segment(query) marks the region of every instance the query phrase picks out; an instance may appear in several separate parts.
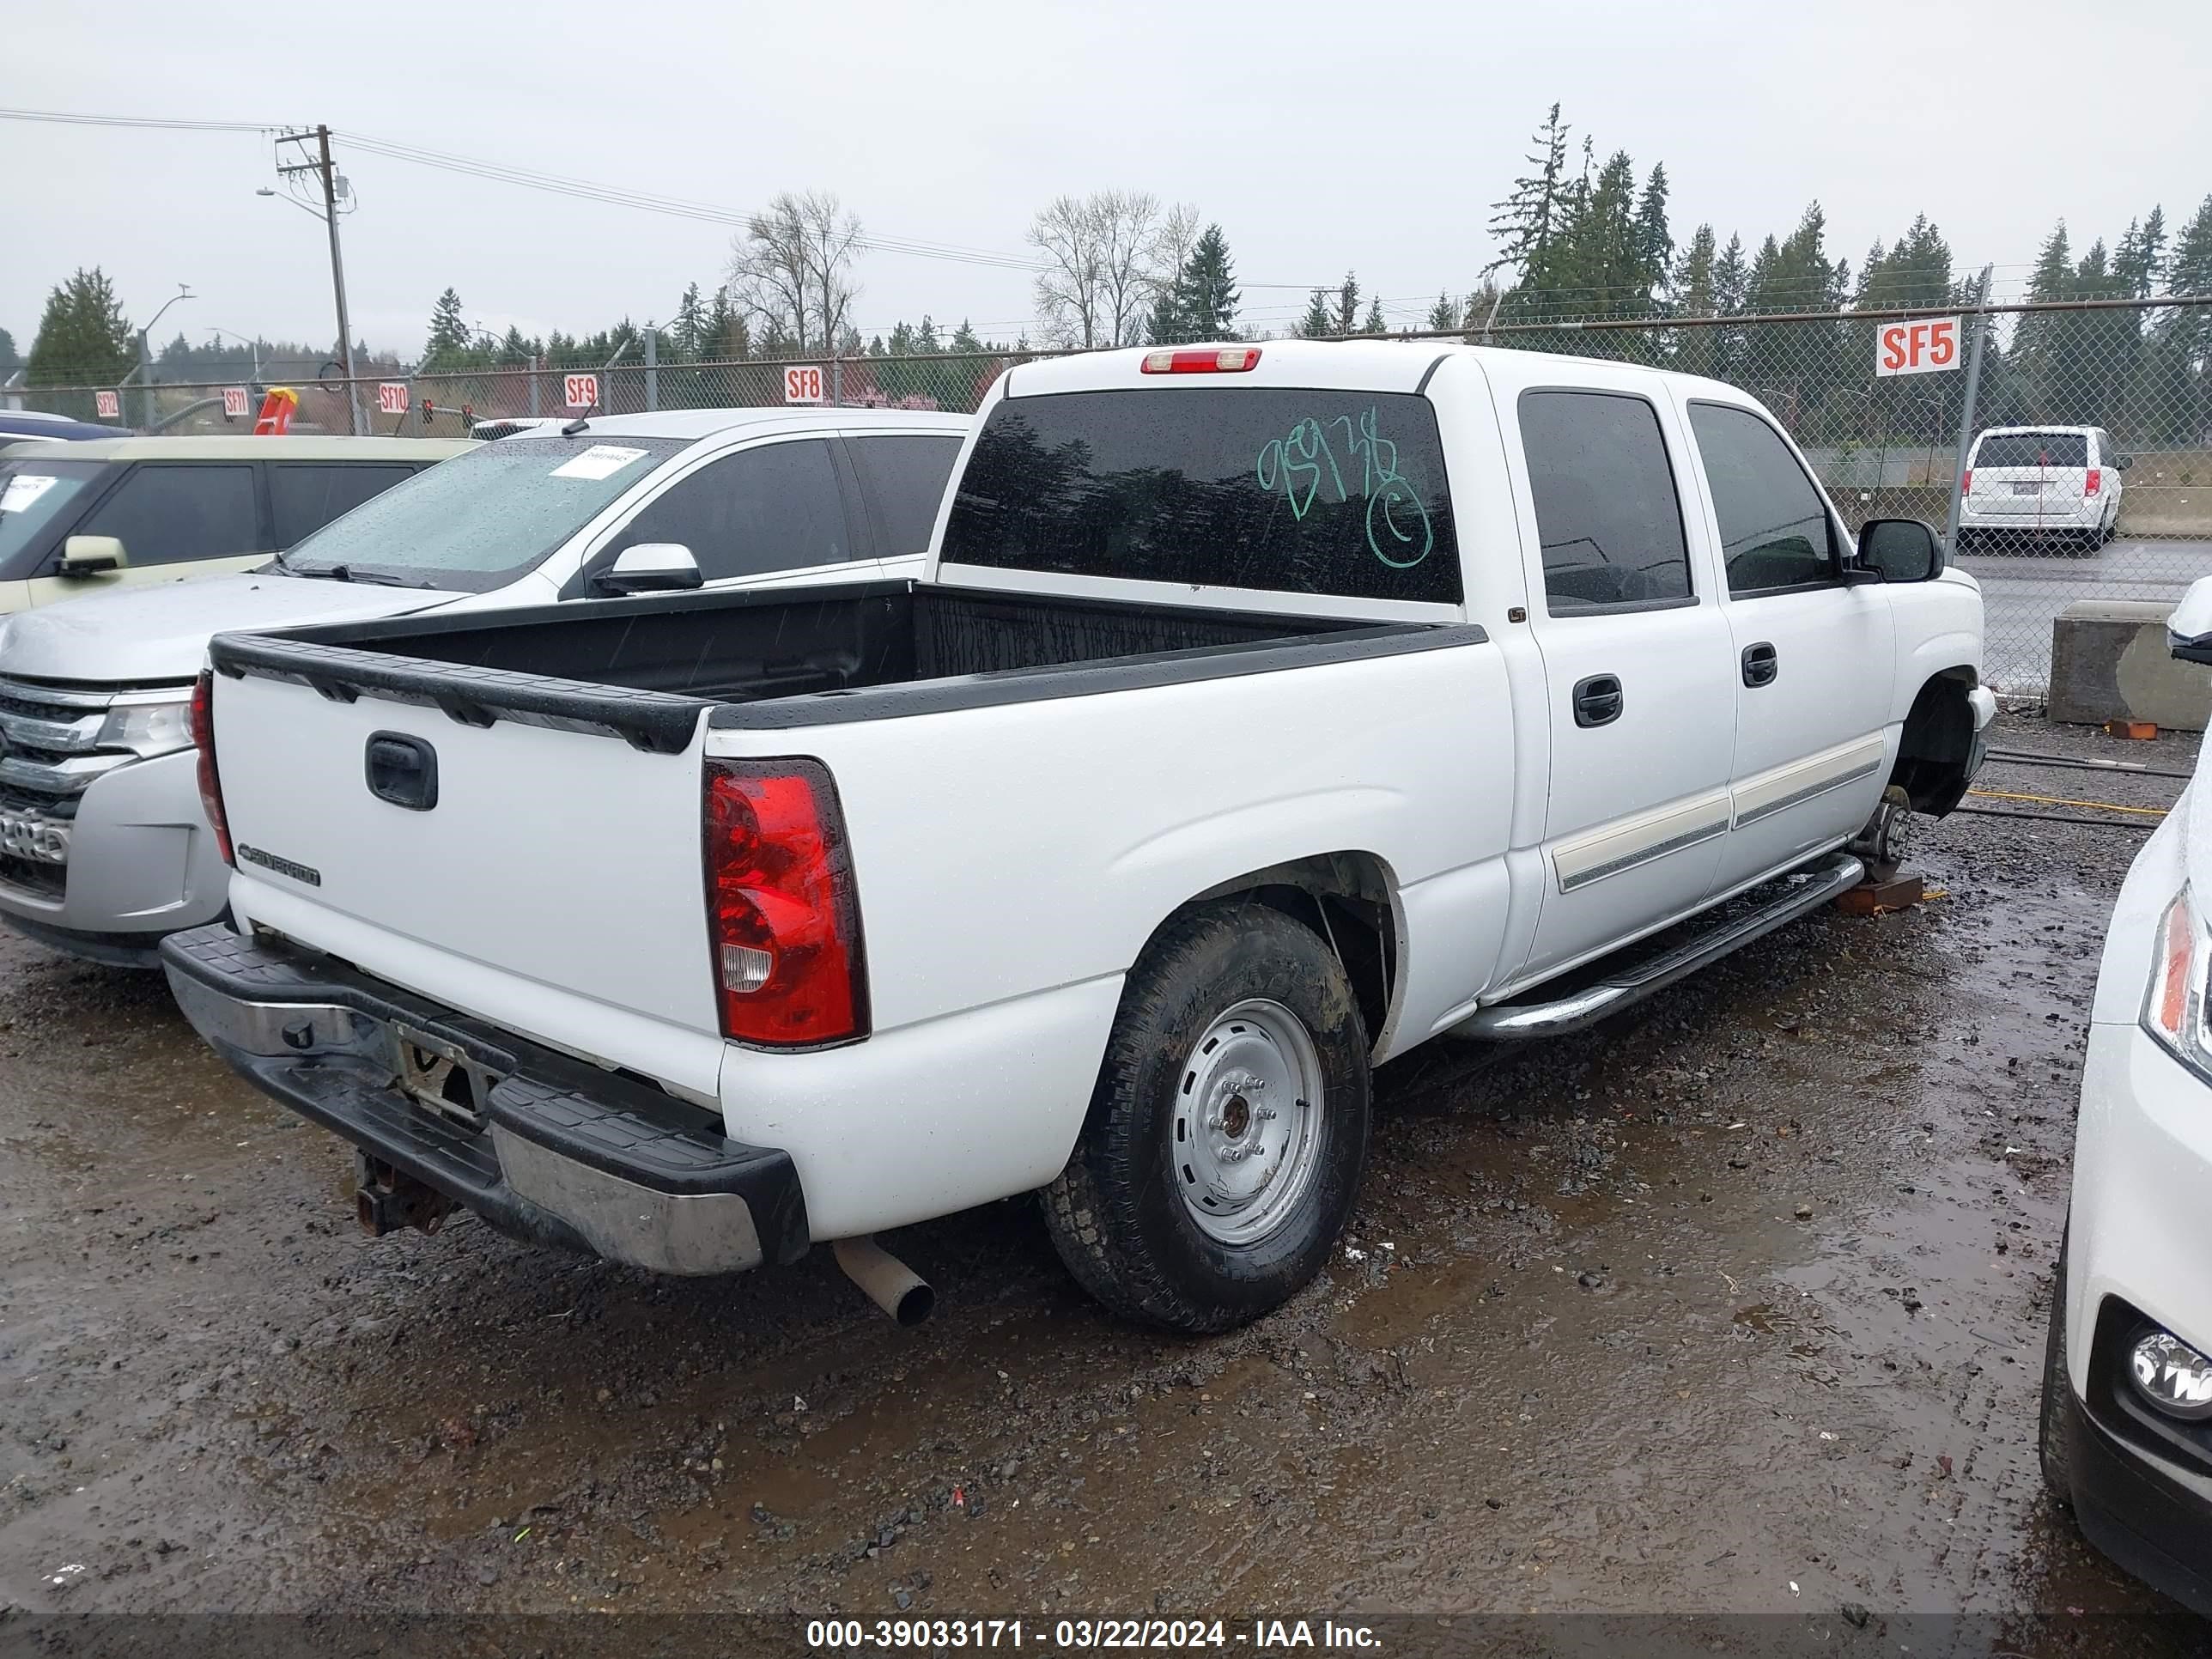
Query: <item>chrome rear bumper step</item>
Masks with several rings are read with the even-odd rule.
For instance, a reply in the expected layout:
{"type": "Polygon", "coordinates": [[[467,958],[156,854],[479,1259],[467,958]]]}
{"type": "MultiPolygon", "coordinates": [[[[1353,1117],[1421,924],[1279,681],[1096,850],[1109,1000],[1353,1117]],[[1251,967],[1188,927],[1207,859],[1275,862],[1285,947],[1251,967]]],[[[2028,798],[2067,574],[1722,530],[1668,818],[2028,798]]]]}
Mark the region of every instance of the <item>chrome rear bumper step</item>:
{"type": "Polygon", "coordinates": [[[1781,878],[1785,884],[1778,896],[1658,953],[1607,965],[1598,982],[1548,1000],[1506,1001],[1480,1009],[1445,1032],[1450,1036],[1493,1041],[1558,1036],[1582,1030],[1662,989],[1839,896],[1863,878],[1864,868],[1858,858],[1838,852],[1781,878]]]}

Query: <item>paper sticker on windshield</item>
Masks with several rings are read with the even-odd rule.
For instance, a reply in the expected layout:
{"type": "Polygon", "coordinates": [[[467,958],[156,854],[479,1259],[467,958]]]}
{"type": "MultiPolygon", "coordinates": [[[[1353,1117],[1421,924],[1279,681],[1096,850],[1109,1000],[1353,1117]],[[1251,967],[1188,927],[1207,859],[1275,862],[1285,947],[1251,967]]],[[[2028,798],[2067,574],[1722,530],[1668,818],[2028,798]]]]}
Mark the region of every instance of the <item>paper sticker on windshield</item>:
{"type": "Polygon", "coordinates": [[[647,450],[609,445],[592,445],[552,471],[551,477],[598,481],[605,479],[648,453],[647,450]]]}
{"type": "Polygon", "coordinates": [[[0,513],[26,511],[59,481],[57,477],[50,475],[18,475],[9,479],[3,491],[0,491],[0,513]]]}

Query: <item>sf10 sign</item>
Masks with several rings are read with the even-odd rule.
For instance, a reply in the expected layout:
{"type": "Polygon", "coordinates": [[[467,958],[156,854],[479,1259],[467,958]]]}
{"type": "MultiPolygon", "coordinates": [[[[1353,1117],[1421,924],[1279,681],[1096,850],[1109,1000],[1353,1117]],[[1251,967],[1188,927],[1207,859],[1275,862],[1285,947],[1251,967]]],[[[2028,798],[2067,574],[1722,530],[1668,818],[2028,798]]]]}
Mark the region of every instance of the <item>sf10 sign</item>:
{"type": "Polygon", "coordinates": [[[597,407],[599,400],[599,377],[594,374],[572,374],[564,376],[564,398],[566,408],[572,410],[590,410],[597,407]]]}
{"type": "Polygon", "coordinates": [[[784,370],[785,400],[788,404],[820,404],[825,401],[823,371],[819,366],[791,365],[784,370]]]}
{"type": "Polygon", "coordinates": [[[380,383],[378,390],[379,412],[388,415],[401,416],[408,412],[410,403],[410,386],[405,383],[380,383]]]}
{"type": "Polygon", "coordinates": [[[226,387],[222,392],[223,414],[226,419],[241,418],[247,414],[249,407],[249,393],[246,387],[226,387]]]}
{"type": "Polygon", "coordinates": [[[95,410],[100,418],[112,420],[120,418],[120,407],[119,394],[113,391],[98,391],[95,394],[95,410]]]}
{"type": "Polygon", "coordinates": [[[1883,324],[1877,332],[1876,377],[1885,377],[1950,370],[1960,366],[1960,320],[1956,316],[1883,324]]]}

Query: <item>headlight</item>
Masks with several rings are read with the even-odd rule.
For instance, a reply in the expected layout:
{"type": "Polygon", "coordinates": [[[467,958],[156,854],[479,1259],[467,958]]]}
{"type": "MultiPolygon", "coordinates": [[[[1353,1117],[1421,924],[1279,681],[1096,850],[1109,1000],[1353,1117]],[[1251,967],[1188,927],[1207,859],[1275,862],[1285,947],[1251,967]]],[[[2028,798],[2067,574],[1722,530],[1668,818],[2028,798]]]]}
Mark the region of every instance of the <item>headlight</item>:
{"type": "Polygon", "coordinates": [[[146,759],[192,746],[189,720],[190,697],[188,691],[172,699],[112,706],[100,729],[97,746],[106,749],[128,749],[146,759]]]}
{"type": "Polygon", "coordinates": [[[2202,928],[2191,906],[2185,885],[2166,908],[2157,930],[2154,965],[2140,1021],[2143,1028],[2193,1069],[2212,1078],[2212,1054],[2205,1046],[2203,1019],[2208,954],[2202,928]]]}

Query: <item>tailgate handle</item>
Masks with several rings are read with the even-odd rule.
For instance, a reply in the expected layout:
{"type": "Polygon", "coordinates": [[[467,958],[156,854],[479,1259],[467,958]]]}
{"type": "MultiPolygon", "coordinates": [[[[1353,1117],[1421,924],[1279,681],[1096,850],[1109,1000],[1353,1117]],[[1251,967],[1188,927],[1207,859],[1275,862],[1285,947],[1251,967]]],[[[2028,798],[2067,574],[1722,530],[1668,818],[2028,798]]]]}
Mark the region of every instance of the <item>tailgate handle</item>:
{"type": "Polygon", "coordinates": [[[365,777],[369,792],[379,799],[410,811],[429,811],[436,805],[438,796],[438,773],[435,750],[425,740],[403,733],[381,732],[370,735],[365,749],[365,777]]]}

